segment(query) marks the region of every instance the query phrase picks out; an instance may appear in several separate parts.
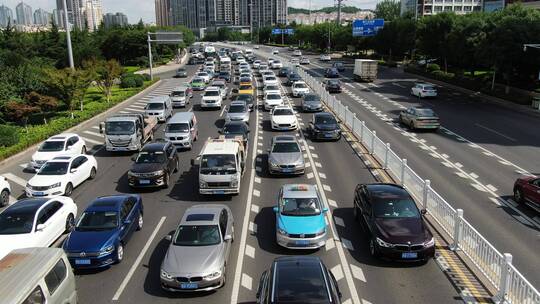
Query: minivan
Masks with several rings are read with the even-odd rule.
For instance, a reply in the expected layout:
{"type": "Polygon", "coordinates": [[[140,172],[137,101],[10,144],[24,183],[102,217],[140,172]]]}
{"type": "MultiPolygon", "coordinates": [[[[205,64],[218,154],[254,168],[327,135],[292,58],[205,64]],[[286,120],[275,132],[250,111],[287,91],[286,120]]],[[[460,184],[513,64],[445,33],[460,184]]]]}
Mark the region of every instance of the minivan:
{"type": "Polygon", "coordinates": [[[16,304],[29,303],[50,304],[77,303],[77,295],[75,279],[72,269],[65,253],[61,248],[35,247],[31,248],[16,249],[12,251],[0,261],[0,292],[2,304],[16,304]]]}
{"type": "Polygon", "coordinates": [[[193,112],[177,112],[167,123],[165,129],[165,138],[167,139],[177,146],[186,148],[191,149],[193,145],[193,142],[197,140],[198,136],[198,126],[196,117],[193,112]]]}
{"type": "Polygon", "coordinates": [[[185,107],[189,102],[192,95],[191,89],[187,86],[174,87],[170,95],[172,102],[172,106],[175,107],[185,107]]]}
{"type": "Polygon", "coordinates": [[[157,118],[159,122],[164,122],[173,115],[172,102],[171,97],[167,95],[161,95],[152,98],[147,104],[144,109],[145,111],[145,116],[148,117],[153,116],[157,118]]]}

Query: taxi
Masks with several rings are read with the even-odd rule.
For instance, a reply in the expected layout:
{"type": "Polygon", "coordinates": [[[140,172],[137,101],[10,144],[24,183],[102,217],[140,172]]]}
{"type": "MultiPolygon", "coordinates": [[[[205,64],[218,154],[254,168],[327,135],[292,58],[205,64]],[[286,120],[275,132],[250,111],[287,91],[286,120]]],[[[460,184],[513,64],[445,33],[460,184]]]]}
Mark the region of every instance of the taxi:
{"type": "Polygon", "coordinates": [[[277,203],[273,210],[276,215],[276,240],[279,246],[291,249],[317,249],[326,245],[327,234],[327,229],[325,219],[325,213],[329,210],[325,206],[315,185],[303,184],[287,184],[280,187],[277,203]]]}
{"type": "Polygon", "coordinates": [[[246,84],[240,84],[238,91],[238,94],[248,94],[253,95],[255,90],[254,89],[253,85],[250,83],[246,84]]]}
{"type": "Polygon", "coordinates": [[[252,84],[252,82],[250,78],[241,77],[240,79],[239,86],[251,86],[252,84]]]}

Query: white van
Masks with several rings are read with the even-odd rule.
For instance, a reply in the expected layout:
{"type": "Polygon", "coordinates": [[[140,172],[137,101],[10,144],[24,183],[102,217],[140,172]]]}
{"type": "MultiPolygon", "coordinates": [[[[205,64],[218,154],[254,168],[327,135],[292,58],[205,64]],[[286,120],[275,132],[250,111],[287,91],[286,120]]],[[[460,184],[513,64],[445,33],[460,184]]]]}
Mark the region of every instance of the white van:
{"type": "Polygon", "coordinates": [[[17,249],[12,251],[0,261],[0,302],[3,304],[24,304],[28,303],[45,304],[77,304],[77,299],[76,284],[72,269],[64,251],[60,248],[34,247],[36,248],[29,248],[17,249]]]}
{"type": "Polygon", "coordinates": [[[180,147],[191,149],[193,145],[193,142],[197,140],[198,136],[198,125],[196,117],[193,112],[177,112],[167,123],[165,129],[165,138],[174,144],[180,147]]]}
{"type": "Polygon", "coordinates": [[[190,88],[186,85],[182,85],[184,86],[179,86],[172,89],[172,91],[170,95],[172,102],[172,106],[175,107],[185,107],[190,101],[191,96],[192,98],[192,94],[190,88]]]}
{"type": "Polygon", "coordinates": [[[152,98],[147,104],[144,109],[146,118],[153,116],[157,118],[159,122],[164,122],[173,115],[172,102],[171,97],[167,95],[161,95],[152,98]]]}

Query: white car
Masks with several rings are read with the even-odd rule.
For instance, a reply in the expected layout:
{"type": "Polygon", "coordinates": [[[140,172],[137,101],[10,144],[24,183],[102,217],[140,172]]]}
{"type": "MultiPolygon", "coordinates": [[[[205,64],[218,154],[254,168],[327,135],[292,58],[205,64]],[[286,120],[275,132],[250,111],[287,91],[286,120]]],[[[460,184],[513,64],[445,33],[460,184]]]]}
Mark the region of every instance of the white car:
{"type": "Polygon", "coordinates": [[[274,60],[271,64],[271,68],[274,69],[279,69],[283,67],[283,66],[282,62],[278,60],[274,60]]]}
{"type": "Polygon", "coordinates": [[[7,206],[9,203],[9,199],[11,192],[11,188],[9,183],[5,177],[1,176],[0,177],[0,207],[7,206]]]}
{"type": "Polygon", "coordinates": [[[290,59],[292,60],[290,61],[292,65],[297,66],[301,65],[300,64],[300,60],[295,58],[292,58],[294,59],[290,59]]]}
{"type": "Polygon", "coordinates": [[[265,70],[269,69],[268,68],[268,65],[266,63],[262,62],[260,63],[258,68],[259,72],[265,70]]]}
{"type": "Polygon", "coordinates": [[[300,64],[305,65],[310,64],[310,61],[308,57],[302,57],[299,61],[300,64]]]}
{"type": "Polygon", "coordinates": [[[271,128],[274,130],[286,131],[287,130],[293,130],[297,129],[298,125],[296,116],[294,110],[289,106],[275,106],[271,111],[271,128]]]}
{"type": "Polygon", "coordinates": [[[261,63],[261,61],[259,60],[255,60],[252,65],[254,69],[258,69],[261,63]]]}
{"type": "Polygon", "coordinates": [[[88,179],[94,179],[97,173],[98,164],[96,160],[93,156],[80,154],[75,156],[59,156],[46,162],[42,167],[26,184],[25,192],[27,197],[41,197],[70,196],[74,188],[78,186],[88,179]]]}
{"type": "Polygon", "coordinates": [[[331,61],[331,59],[330,55],[326,54],[321,54],[319,58],[320,61],[331,61]]]}
{"type": "Polygon", "coordinates": [[[253,80],[252,75],[249,73],[241,73],[239,77],[240,78],[249,78],[251,83],[253,80]]]}
{"type": "Polygon", "coordinates": [[[275,76],[269,75],[268,76],[264,76],[263,80],[263,84],[264,86],[271,85],[278,85],[278,80],[275,76]]]}
{"type": "Polygon", "coordinates": [[[281,92],[279,86],[275,85],[268,85],[263,88],[264,95],[269,94],[281,94],[281,92]]]}
{"type": "Polygon", "coordinates": [[[212,87],[216,87],[220,88],[220,93],[222,98],[226,98],[228,90],[227,86],[225,81],[221,80],[214,80],[211,85],[212,87]]]}
{"type": "Polygon", "coordinates": [[[45,162],[59,156],[65,155],[70,156],[86,153],[86,143],[79,135],[72,133],[62,133],[49,138],[41,144],[36,152],[32,155],[32,159],[29,165],[29,169],[32,169],[37,172],[45,162]]]}
{"type": "Polygon", "coordinates": [[[281,95],[282,94],[266,94],[264,98],[264,102],[263,102],[265,111],[266,110],[270,110],[276,106],[280,106],[284,105],[284,101],[281,95]]]}
{"type": "Polygon", "coordinates": [[[203,108],[216,108],[216,107],[221,109],[222,105],[222,100],[221,91],[219,87],[215,87],[211,86],[206,88],[204,93],[203,94],[200,105],[203,108]]]}
{"type": "Polygon", "coordinates": [[[259,49],[259,45],[255,45],[254,48],[255,49],[259,49]]]}
{"type": "Polygon", "coordinates": [[[293,56],[302,56],[302,52],[300,50],[297,50],[293,51],[293,56]]]}
{"type": "Polygon", "coordinates": [[[420,98],[429,97],[437,97],[437,91],[434,85],[426,83],[416,83],[414,87],[411,88],[411,94],[420,98]]]}
{"type": "Polygon", "coordinates": [[[269,70],[264,70],[260,72],[260,73],[263,78],[267,76],[276,76],[274,72],[275,71],[269,70]]]}
{"type": "Polygon", "coordinates": [[[196,74],[196,77],[202,78],[205,82],[206,83],[208,84],[210,81],[210,75],[206,72],[200,72],[196,74]]]}
{"type": "Polygon", "coordinates": [[[69,232],[73,229],[77,212],[77,206],[70,197],[57,197],[55,198],[23,199],[16,202],[4,210],[0,215],[0,252],[0,260],[10,252],[15,249],[34,247],[49,247],[65,232],[69,232]]]}
{"type": "Polygon", "coordinates": [[[279,50],[275,48],[272,50],[272,54],[276,55],[279,54],[279,50]]]}
{"type": "Polygon", "coordinates": [[[304,81],[297,81],[292,84],[292,96],[295,97],[299,97],[304,96],[304,95],[309,93],[310,91],[309,87],[307,85],[304,81]]]}

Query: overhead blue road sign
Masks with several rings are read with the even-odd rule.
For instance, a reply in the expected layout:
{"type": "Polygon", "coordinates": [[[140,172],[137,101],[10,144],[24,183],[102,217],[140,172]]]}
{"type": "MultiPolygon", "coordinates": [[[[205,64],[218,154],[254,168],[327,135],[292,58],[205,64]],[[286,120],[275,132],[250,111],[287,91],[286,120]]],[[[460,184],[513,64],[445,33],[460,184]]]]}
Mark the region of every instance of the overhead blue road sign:
{"type": "Polygon", "coordinates": [[[374,36],[377,32],[379,30],[384,27],[384,19],[371,19],[369,20],[354,20],[353,23],[353,36],[374,36]]]}
{"type": "Polygon", "coordinates": [[[284,32],[284,34],[291,35],[295,34],[294,33],[294,29],[285,29],[284,32]]]}
{"type": "Polygon", "coordinates": [[[274,28],[276,29],[272,29],[272,34],[275,35],[280,34],[293,35],[294,33],[294,29],[284,29],[274,28]]]}
{"type": "Polygon", "coordinates": [[[274,29],[272,29],[272,34],[282,34],[282,29],[276,28],[274,29]]]}

